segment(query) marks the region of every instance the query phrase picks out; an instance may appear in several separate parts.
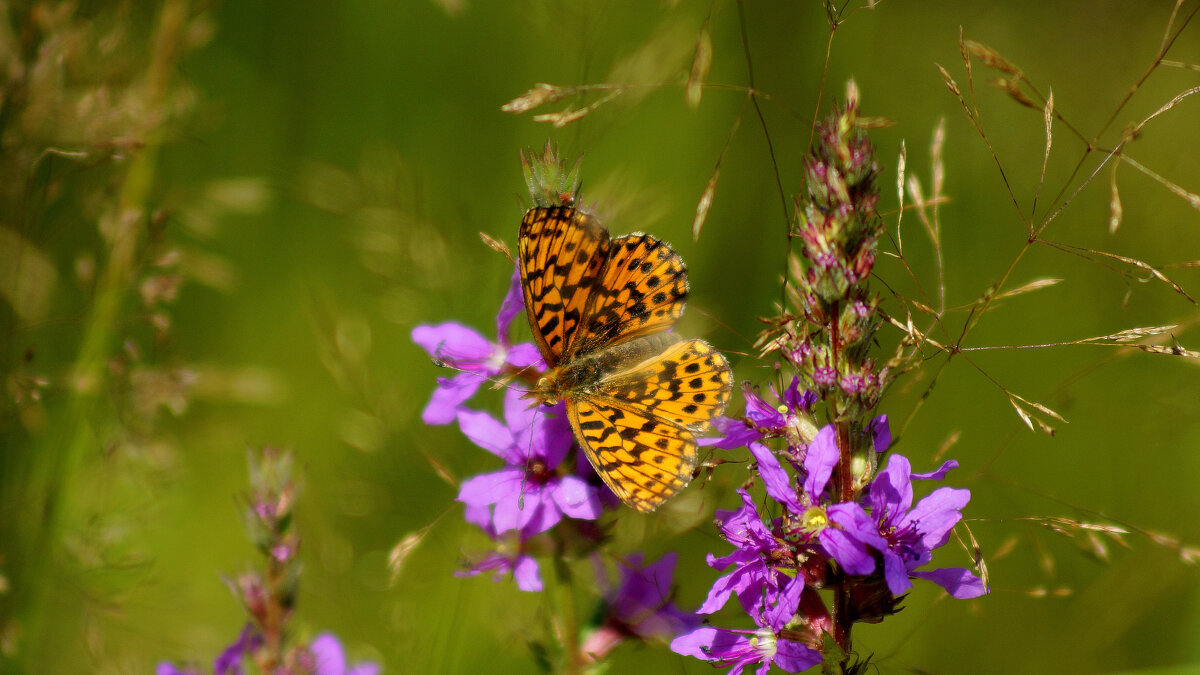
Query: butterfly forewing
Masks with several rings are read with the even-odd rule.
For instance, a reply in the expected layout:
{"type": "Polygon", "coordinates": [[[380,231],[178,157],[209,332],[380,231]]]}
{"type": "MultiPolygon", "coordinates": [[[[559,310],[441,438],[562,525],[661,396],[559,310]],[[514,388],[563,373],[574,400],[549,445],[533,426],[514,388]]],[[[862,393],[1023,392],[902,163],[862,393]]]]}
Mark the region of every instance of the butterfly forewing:
{"type": "Polygon", "coordinates": [[[681,316],[688,289],[685,266],[681,258],[667,245],[653,236],[642,234],[629,234],[610,241],[608,257],[596,286],[604,291],[591,294],[578,343],[572,343],[571,352],[585,353],[638,336],[651,334],[667,329],[681,316]]]}
{"type": "Polygon", "coordinates": [[[520,272],[527,314],[535,340],[543,357],[550,366],[556,365],[571,353],[570,345],[576,337],[593,289],[608,257],[609,234],[595,219],[570,207],[534,208],[526,213],[521,225],[518,242],[520,272]]]}
{"type": "Polygon", "coordinates": [[[650,512],[687,485],[697,464],[697,445],[693,434],[685,427],[657,417],[644,408],[637,408],[618,401],[583,397],[567,402],[567,413],[581,447],[601,478],[622,501],[642,512],[650,512]]]}

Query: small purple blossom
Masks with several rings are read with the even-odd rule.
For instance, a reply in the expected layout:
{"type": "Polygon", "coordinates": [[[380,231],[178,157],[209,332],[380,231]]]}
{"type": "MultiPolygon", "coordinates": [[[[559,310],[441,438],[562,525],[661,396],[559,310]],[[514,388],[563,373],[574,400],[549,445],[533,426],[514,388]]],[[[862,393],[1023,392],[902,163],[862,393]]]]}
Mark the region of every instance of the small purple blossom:
{"type": "Polygon", "coordinates": [[[517,530],[526,537],[548,530],[560,521],[563,516],[589,520],[598,518],[601,513],[598,490],[574,474],[563,475],[557,471],[573,442],[573,434],[560,407],[551,410],[538,406],[531,407],[518,390],[510,389],[505,396],[505,424],[482,412],[460,411],[458,415],[460,428],[471,441],[505,460],[506,466],[499,471],[474,477],[463,482],[457,499],[469,506],[468,519],[478,524],[484,509],[491,507],[490,522],[496,534],[517,530]]]}
{"type": "Polygon", "coordinates": [[[745,667],[757,665],[756,674],[765,675],[773,664],[786,672],[799,673],[822,662],[822,657],[820,652],[801,642],[783,636],[789,633],[781,630],[784,625],[755,616],[760,628],[756,630],[736,630],[703,626],[672,640],[671,649],[677,653],[716,663],[730,665],[729,675],[739,675],[745,667]]]}
{"type": "Polygon", "coordinates": [[[602,624],[584,640],[581,650],[590,660],[598,660],[631,635],[643,641],[666,641],[699,626],[700,621],[695,613],[685,612],[676,607],[671,600],[673,595],[672,582],[677,553],[670,552],[656,562],[642,567],[642,555],[632,555],[620,565],[620,582],[617,588],[605,594],[605,617],[602,624]]]}
{"type": "Polygon", "coordinates": [[[512,554],[497,552],[489,554],[468,569],[454,572],[457,577],[469,577],[485,572],[493,572],[493,580],[499,582],[506,574],[511,574],[520,590],[528,592],[540,592],[544,589],[537,561],[519,550],[512,554]]]}
{"type": "Polygon", "coordinates": [[[313,675],[379,675],[382,671],[378,664],[370,662],[364,662],[348,667],[342,644],[335,636],[329,633],[322,633],[313,640],[309,648],[314,661],[313,675]]]}
{"type": "MultiPolygon", "coordinates": [[[[988,592],[982,581],[966,569],[950,568],[922,572],[915,570],[931,561],[933,550],[947,543],[952,528],[962,518],[961,510],[970,500],[970,490],[943,487],[933,491],[913,507],[913,497],[911,465],[905,457],[894,454],[889,460],[887,468],[880,472],[872,483],[867,500],[878,528],[877,533],[887,540],[887,548],[883,549],[885,578],[892,593],[897,596],[912,586],[908,577],[924,578],[940,585],[955,598],[962,599],[977,597],[988,592]]],[[[944,474],[948,469],[948,462],[932,475],[944,474]]]]}
{"type": "Polygon", "coordinates": [[[414,327],[411,338],[433,357],[462,372],[450,378],[438,378],[438,385],[422,414],[423,422],[432,425],[447,424],[455,420],[462,404],[474,395],[484,381],[500,374],[509,368],[517,370],[529,367],[545,367],[537,349],[532,343],[510,344],[509,329],[512,319],[523,310],[519,273],[514,273],[513,280],[497,317],[497,342],[492,342],[472,328],[454,322],[414,327]]]}
{"type": "Polygon", "coordinates": [[[781,619],[785,623],[795,613],[805,581],[803,574],[788,575],[781,568],[794,565],[792,552],[789,545],[776,536],[764,523],[749,493],[744,490],[738,490],[744,505],[736,511],[717,511],[717,524],[724,538],[737,548],[731,553],[721,558],[708,554],[708,564],[715,569],[733,568],[729,573],[715,581],[705,601],[697,611],[701,614],[711,614],[724,606],[731,595],[736,594],[745,611],[756,616],[765,613],[773,620],[781,619]]]}
{"type": "Polygon", "coordinates": [[[263,644],[263,638],[251,623],[247,623],[236,641],[222,652],[214,661],[213,668],[214,675],[242,675],[243,671],[241,665],[244,657],[251,654],[263,644]]]}

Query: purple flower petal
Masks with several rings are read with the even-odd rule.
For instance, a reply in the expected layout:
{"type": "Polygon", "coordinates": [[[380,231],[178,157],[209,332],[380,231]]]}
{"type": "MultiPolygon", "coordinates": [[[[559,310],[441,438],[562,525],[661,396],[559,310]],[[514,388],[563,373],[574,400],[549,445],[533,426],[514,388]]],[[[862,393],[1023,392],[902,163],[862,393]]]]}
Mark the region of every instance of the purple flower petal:
{"type": "Polygon", "coordinates": [[[913,585],[908,577],[907,565],[901,557],[891,550],[885,550],[884,555],[884,576],[890,592],[896,597],[904,593],[913,585]]]}
{"type": "MultiPolygon", "coordinates": [[[[414,328],[411,335],[413,341],[422,347],[432,356],[448,362],[458,367],[465,367],[476,372],[483,372],[486,364],[492,360],[495,350],[493,343],[473,329],[455,322],[449,322],[433,326],[423,325],[414,328]]],[[[490,374],[496,374],[494,369],[490,374]]]]}
{"type": "Polygon", "coordinates": [[[516,446],[516,454],[524,459],[530,458],[533,447],[534,425],[542,415],[541,407],[531,400],[524,398],[525,392],[514,388],[510,388],[505,391],[504,402],[504,410],[505,424],[512,433],[510,443],[516,446]]]}
{"type": "MultiPolygon", "coordinates": [[[[498,533],[514,530],[520,530],[525,532],[530,523],[537,525],[545,524],[548,515],[553,519],[551,526],[561,518],[561,513],[554,509],[552,514],[544,514],[543,491],[540,485],[525,481],[518,490],[510,493],[497,502],[493,515],[493,521],[498,533]]],[[[542,531],[535,529],[531,534],[542,531]]]]}
{"type": "Polygon", "coordinates": [[[761,439],[762,434],[747,425],[743,420],[724,417],[718,417],[711,421],[711,427],[721,435],[717,436],[701,438],[698,442],[700,446],[710,446],[725,449],[733,449],[745,446],[751,442],[761,439]]]}
{"type": "Polygon", "coordinates": [[[551,495],[557,505],[565,515],[573,518],[591,520],[598,519],[602,512],[597,490],[579,477],[573,476],[567,476],[562,478],[558,485],[550,490],[551,495]]]}
{"type": "Polygon", "coordinates": [[[243,671],[241,665],[243,657],[251,653],[263,644],[263,638],[258,634],[253,625],[248,623],[243,629],[235,642],[214,659],[213,668],[214,675],[242,675],[243,671]]]}
{"type": "Polygon", "coordinates": [[[794,513],[798,514],[804,511],[791,485],[790,477],[779,462],[770,448],[757,442],[751,442],[748,447],[758,463],[759,472],[768,495],[786,506],[794,513]]]}
{"type": "Polygon", "coordinates": [[[544,368],[544,363],[539,352],[537,347],[532,343],[522,343],[508,347],[506,351],[505,362],[512,366],[519,368],[536,367],[540,370],[544,368]]]}
{"type": "Polygon", "coordinates": [[[874,558],[869,552],[866,546],[843,531],[828,527],[819,534],[819,540],[822,546],[849,574],[862,575],[870,574],[875,568],[874,558]]]}
{"type": "Polygon", "coordinates": [[[774,604],[767,608],[764,617],[768,626],[775,630],[781,630],[796,614],[805,585],[805,580],[803,574],[798,574],[790,580],[779,594],[774,604]]]}
{"type": "Polygon", "coordinates": [[[877,453],[883,453],[890,446],[892,439],[887,415],[883,414],[874,418],[869,425],[870,430],[872,434],[874,447],[877,453]]]}
{"type": "Polygon", "coordinates": [[[702,626],[672,640],[670,647],[676,653],[704,660],[718,660],[736,648],[748,645],[748,639],[738,634],[723,630],[702,626]]]}
{"type": "Polygon", "coordinates": [[[953,527],[962,518],[961,509],[970,501],[970,490],[944,487],[938,489],[920,501],[905,519],[904,524],[918,522],[922,540],[927,549],[932,550],[945,544],[953,527]]]}
{"type": "Polygon", "coordinates": [[[501,343],[508,344],[509,330],[510,324],[515,316],[523,312],[524,308],[524,302],[519,269],[515,269],[508,291],[502,302],[501,308],[497,316],[497,335],[501,343]]]}
{"type": "Polygon", "coordinates": [[[516,561],[513,567],[513,575],[519,589],[523,591],[532,592],[540,592],[544,589],[537,562],[533,558],[526,556],[519,556],[516,561]]]}
{"type": "Polygon", "coordinates": [[[762,398],[750,384],[746,383],[743,387],[743,395],[746,402],[746,416],[760,427],[777,428],[783,426],[786,421],[784,415],[775,407],[762,398]]]}
{"type": "Polygon", "coordinates": [[[809,446],[804,462],[804,467],[807,475],[804,485],[804,490],[812,499],[814,503],[819,502],[822,493],[840,457],[840,453],[836,441],[836,428],[832,425],[827,425],[820,429],[817,435],[809,446]]]}
{"type": "Polygon", "coordinates": [[[889,458],[887,467],[878,474],[870,487],[868,502],[876,519],[882,524],[891,525],[898,523],[911,508],[913,495],[910,477],[911,466],[907,458],[897,453],[889,458]]]}
{"type": "Polygon", "coordinates": [[[497,503],[509,495],[520,491],[524,475],[519,469],[509,467],[496,472],[476,476],[462,482],[457,500],[474,507],[488,506],[497,503]]]}
{"type": "Polygon", "coordinates": [[[463,433],[476,445],[496,455],[511,465],[524,464],[526,457],[518,452],[514,437],[511,431],[488,414],[483,412],[469,411],[459,411],[458,416],[459,426],[463,433]]]}
{"type": "Polygon", "coordinates": [[[323,633],[311,642],[310,649],[315,661],[315,675],[345,675],[346,665],[345,657],[342,645],[339,640],[330,633],[323,633]]]}
{"type": "Polygon", "coordinates": [[[451,378],[438,378],[436,387],[427,406],[422,413],[422,420],[429,425],[438,425],[447,424],[455,420],[460,405],[476,393],[480,386],[486,380],[478,374],[467,372],[458,374],[451,378]]]}
{"type": "Polygon", "coordinates": [[[942,480],[949,471],[959,466],[958,462],[954,460],[946,460],[939,468],[934,471],[926,473],[915,473],[911,475],[912,479],[931,480],[942,480]]]}
{"type": "Polygon", "coordinates": [[[821,653],[801,643],[795,642],[789,640],[779,639],[776,644],[776,652],[773,664],[790,673],[799,673],[821,663],[822,659],[821,653]]]}
{"type": "Polygon", "coordinates": [[[933,582],[944,588],[951,596],[957,599],[970,599],[986,594],[988,590],[981,579],[965,568],[942,568],[928,571],[917,571],[910,573],[914,576],[925,579],[933,582]]]}
{"type": "Polygon", "coordinates": [[[162,662],[157,665],[154,675],[201,675],[199,671],[193,667],[178,668],[169,662],[162,662]]]}

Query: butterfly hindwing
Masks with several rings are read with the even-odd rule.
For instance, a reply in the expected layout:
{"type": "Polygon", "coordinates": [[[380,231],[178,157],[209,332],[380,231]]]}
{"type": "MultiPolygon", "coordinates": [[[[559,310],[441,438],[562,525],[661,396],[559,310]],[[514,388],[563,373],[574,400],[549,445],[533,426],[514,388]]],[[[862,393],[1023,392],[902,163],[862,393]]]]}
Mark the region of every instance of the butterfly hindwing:
{"type": "Polygon", "coordinates": [[[697,461],[697,444],[694,436],[687,428],[618,401],[587,397],[567,401],[567,414],[580,446],[602,479],[622,501],[642,512],[651,512],[689,483],[697,461]]]}
{"type": "Polygon", "coordinates": [[[518,241],[519,264],[526,309],[532,331],[541,353],[548,365],[555,366],[572,352],[571,344],[576,338],[594,287],[608,257],[609,234],[594,218],[569,207],[531,208],[522,220],[518,241]]]}
{"type": "Polygon", "coordinates": [[[639,408],[652,409],[656,416],[687,426],[701,425],[720,415],[729,399],[732,391],[732,373],[722,354],[703,341],[694,339],[670,345],[653,358],[621,372],[615,373],[601,381],[597,388],[597,395],[619,400],[639,408]]]}

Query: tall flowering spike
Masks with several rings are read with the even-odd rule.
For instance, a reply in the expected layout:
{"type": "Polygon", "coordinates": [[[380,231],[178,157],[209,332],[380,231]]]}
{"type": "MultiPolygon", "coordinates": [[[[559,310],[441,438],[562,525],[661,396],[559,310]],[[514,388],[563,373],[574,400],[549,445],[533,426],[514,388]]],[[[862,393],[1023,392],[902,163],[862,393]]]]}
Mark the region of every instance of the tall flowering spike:
{"type": "Polygon", "coordinates": [[[794,312],[778,324],[766,342],[794,364],[799,374],[821,398],[832,401],[835,418],[861,419],[873,409],[888,378],[886,370],[880,371],[866,354],[881,323],[877,299],[866,286],[875,261],[877,243],[884,233],[883,222],[877,212],[879,167],[864,129],[876,123],[859,116],[857,89],[850,83],[845,104],[817,127],[813,149],[804,161],[805,191],[797,200],[796,221],[792,234],[801,244],[799,252],[792,257],[788,295],[794,312]]]}
{"type": "Polygon", "coordinates": [[[581,157],[568,169],[553,145],[548,141],[540,156],[535,151],[523,152],[521,156],[523,171],[533,206],[538,207],[545,207],[574,204],[578,196],[580,183],[579,178],[581,157]]]}

